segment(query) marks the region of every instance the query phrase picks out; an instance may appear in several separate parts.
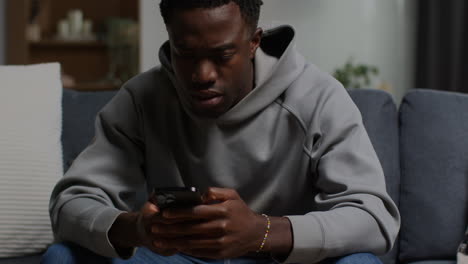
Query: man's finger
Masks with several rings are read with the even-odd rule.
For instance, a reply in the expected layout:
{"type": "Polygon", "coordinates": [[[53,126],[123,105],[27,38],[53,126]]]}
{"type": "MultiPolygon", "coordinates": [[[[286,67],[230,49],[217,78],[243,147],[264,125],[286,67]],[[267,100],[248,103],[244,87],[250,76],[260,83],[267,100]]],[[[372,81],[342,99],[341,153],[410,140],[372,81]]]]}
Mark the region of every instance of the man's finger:
{"type": "Polygon", "coordinates": [[[211,187],[203,194],[202,199],[204,203],[208,203],[221,202],[229,200],[237,200],[241,199],[238,193],[233,189],[211,187]]]}
{"type": "Polygon", "coordinates": [[[172,220],[182,220],[178,222],[186,221],[203,220],[207,220],[225,217],[227,213],[226,208],[220,204],[213,204],[211,205],[201,205],[190,208],[182,208],[166,209],[162,212],[161,216],[160,221],[164,223],[164,221],[170,222],[172,220]]]}
{"type": "Polygon", "coordinates": [[[152,234],[156,237],[165,238],[184,237],[188,237],[195,236],[203,238],[208,238],[219,237],[228,233],[228,231],[226,228],[225,220],[216,220],[214,221],[207,221],[191,223],[169,224],[170,225],[162,224],[153,224],[151,230],[152,234]]]}
{"type": "Polygon", "coordinates": [[[148,201],[143,206],[141,210],[145,216],[151,216],[158,215],[160,212],[159,208],[154,204],[153,203],[148,201]]]}

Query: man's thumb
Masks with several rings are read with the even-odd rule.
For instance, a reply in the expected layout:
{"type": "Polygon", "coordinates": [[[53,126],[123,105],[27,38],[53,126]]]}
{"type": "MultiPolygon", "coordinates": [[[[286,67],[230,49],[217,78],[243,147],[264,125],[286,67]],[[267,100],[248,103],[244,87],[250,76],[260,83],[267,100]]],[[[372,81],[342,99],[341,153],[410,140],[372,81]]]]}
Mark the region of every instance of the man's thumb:
{"type": "Polygon", "coordinates": [[[210,203],[223,202],[229,200],[239,200],[240,198],[239,194],[233,189],[222,188],[210,187],[205,193],[202,198],[204,203],[210,203]]]}

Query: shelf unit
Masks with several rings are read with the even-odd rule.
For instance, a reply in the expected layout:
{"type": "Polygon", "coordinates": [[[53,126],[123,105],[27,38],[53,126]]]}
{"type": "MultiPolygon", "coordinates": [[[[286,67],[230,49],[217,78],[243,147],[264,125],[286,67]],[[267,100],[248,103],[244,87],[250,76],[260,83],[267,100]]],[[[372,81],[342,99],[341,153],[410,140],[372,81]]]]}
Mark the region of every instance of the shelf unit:
{"type": "Polygon", "coordinates": [[[109,51],[105,41],[67,41],[55,39],[57,22],[65,17],[70,9],[79,9],[83,11],[84,17],[93,21],[93,31],[102,33],[105,28],[105,20],[111,17],[128,18],[138,21],[138,0],[40,0],[40,13],[37,17],[36,22],[41,27],[41,39],[37,41],[29,41],[26,37],[26,31],[29,24],[32,0],[7,0],[7,52],[6,56],[7,64],[20,65],[50,62],[59,62],[62,67],[62,72],[73,77],[77,84],[67,88],[90,91],[95,90],[108,90],[119,89],[118,85],[104,81],[109,71],[109,51]]]}

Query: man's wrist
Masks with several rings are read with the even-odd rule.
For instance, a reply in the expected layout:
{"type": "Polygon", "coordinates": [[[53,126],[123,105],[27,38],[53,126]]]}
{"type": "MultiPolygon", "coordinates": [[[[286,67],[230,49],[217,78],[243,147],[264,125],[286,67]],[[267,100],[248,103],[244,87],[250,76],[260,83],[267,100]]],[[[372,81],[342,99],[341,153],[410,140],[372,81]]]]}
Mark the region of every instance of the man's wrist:
{"type": "Polygon", "coordinates": [[[142,223],[139,223],[139,213],[128,213],[126,212],[119,215],[114,222],[110,229],[108,233],[108,238],[110,242],[114,247],[117,251],[131,248],[140,246],[142,243],[139,233],[138,226],[142,223]]]}
{"type": "Polygon", "coordinates": [[[271,255],[277,259],[283,260],[287,258],[292,250],[293,244],[293,238],[292,233],[291,224],[288,218],[284,217],[270,217],[270,228],[269,233],[264,246],[263,251],[269,252],[271,255]]]}

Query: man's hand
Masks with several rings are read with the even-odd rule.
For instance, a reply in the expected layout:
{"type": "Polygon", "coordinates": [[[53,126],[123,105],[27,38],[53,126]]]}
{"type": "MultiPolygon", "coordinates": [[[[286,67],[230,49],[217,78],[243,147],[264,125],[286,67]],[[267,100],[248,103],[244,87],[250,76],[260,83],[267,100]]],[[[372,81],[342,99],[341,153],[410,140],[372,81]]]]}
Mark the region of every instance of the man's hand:
{"type": "MultiPolygon", "coordinates": [[[[119,216],[109,231],[109,239],[119,252],[132,247],[144,246],[157,253],[164,256],[172,255],[180,252],[197,257],[216,259],[239,257],[258,250],[263,240],[266,231],[267,221],[264,217],[253,212],[240,197],[236,191],[231,189],[209,188],[202,198],[205,204],[185,209],[166,209],[161,213],[157,205],[148,201],[139,212],[131,213],[124,213],[119,216]]],[[[270,233],[262,251],[270,252],[279,258],[283,258],[287,256],[292,246],[292,234],[289,219],[282,217],[270,217],[271,221],[270,233]]]]}
{"type": "Polygon", "coordinates": [[[239,257],[251,252],[258,250],[262,242],[266,229],[266,219],[262,216],[255,213],[251,210],[234,190],[217,188],[210,188],[203,197],[204,205],[197,206],[189,209],[167,209],[162,213],[162,217],[153,224],[151,231],[155,238],[154,247],[169,250],[175,249],[183,253],[198,257],[218,259],[239,257]]]}
{"type": "Polygon", "coordinates": [[[155,247],[154,241],[157,237],[151,231],[154,224],[160,217],[160,213],[159,208],[155,204],[151,202],[147,202],[143,207],[139,214],[140,218],[138,224],[138,231],[142,245],[155,252],[163,256],[170,256],[179,252],[174,248],[163,248],[155,247]]]}
{"type": "Polygon", "coordinates": [[[109,240],[116,249],[119,254],[125,256],[129,254],[128,249],[130,248],[143,246],[163,256],[169,256],[178,253],[175,249],[164,248],[164,249],[154,247],[154,238],[150,231],[155,220],[159,218],[160,212],[159,208],[153,202],[147,201],[139,212],[129,213],[123,213],[119,215],[109,231],[109,240]]]}

